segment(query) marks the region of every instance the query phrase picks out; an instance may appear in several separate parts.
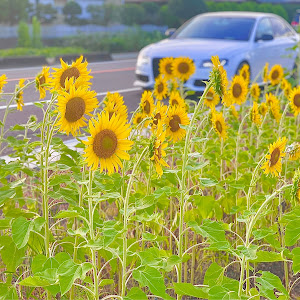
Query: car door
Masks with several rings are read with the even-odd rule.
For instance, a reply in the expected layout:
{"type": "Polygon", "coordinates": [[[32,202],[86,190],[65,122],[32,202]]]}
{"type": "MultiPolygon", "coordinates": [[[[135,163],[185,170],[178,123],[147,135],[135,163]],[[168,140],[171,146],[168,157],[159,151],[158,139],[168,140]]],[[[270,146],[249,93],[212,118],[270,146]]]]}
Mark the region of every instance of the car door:
{"type": "Polygon", "coordinates": [[[279,64],[284,68],[286,68],[290,72],[293,68],[295,63],[295,59],[297,54],[298,48],[294,49],[292,48],[297,44],[298,40],[294,33],[285,22],[285,21],[275,17],[271,17],[271,21],[274,35],[274,39],[277,45],[276,49],[276,53],[278,53],[277,62],[279,64]]]}
{"type": "Polygon", "coordinates": [[[267,63],[271,66],[275,64],[277,60],[278,56],[276,52],[276,48],[278,47],[277,43],[274,38],[273,30],[271,20],[268,16],[259,20],[256,27],[256,31],[254,35],[254,40],[252,48],[250,52],[250,56],[251,78],[252,80],[256,79],[257,82],[262,82],[261,74],[258,79],[257,77],[262,70],[265,64],[267,63]]]}

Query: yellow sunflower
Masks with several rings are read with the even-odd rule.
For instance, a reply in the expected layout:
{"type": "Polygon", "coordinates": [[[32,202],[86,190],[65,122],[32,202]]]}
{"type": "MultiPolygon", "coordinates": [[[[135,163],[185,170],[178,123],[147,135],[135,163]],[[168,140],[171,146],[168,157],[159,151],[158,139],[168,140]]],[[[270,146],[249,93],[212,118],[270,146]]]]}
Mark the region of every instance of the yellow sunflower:
{"type": "Polygon", "coordinates": [[[168,85],[166,80],[160,75],[155,79],[154,90],[154,94],[157,100],[164,100],[162,99],[166,98],[168,91],[168,85]]]}
{"type": "Polygon", "coordinates": [[[212,72],[210,74],[209,78],[213,83],[214,91],[221,97],[224,95],[227,89],[228,83],[227,74],[224,68],[221,64],[218,56],[213,56],[211,59],[213,66],[212,72]]]}
{"type": "Polygon", "coordinates": [[[223,140],[227,139],[227,131],[228,127],[226,124],[222,113],[220,113],[216,112],[212,114],[212,124],[217,134],[219,135],[220,139],[224,139],[223,140]]]}
{"type": "Polygon", "coordinates": [[[235,75],[232,80],[232,82],[230,88],[230,94],[234,103],[236,103],[240,105],[246,101],[248,90],[247,82],[243,79],[243,77],[239,75],[235,75]]]}
{"type": "Polygon", "coordinates": [[[250,81],[250,71],[249,66],[248,64],[244,64],[240,70],[239,71],[239,75],[241,75],[248,84],[250,81]]]}
{"type": "Polygon", "coordinates": [[[266,103],[269,107],[270,106],[274,103],[279,103],[279,99],[273,94],[272,93],[268,93],[267,95],[266,93],[266,103]]]}
{"type": "Polygon", "coordinates": [[[230,90],[227,90],[223,95],[222,99],[222,103],[227,107],[229,107],[234,103],[232,95],[230,90]]]}
{"type": "Polygon", "coordinates": [[[233,116],[237,119],[238,119],[239,115],[238,117],[238,113],[234,105],[231,105],[230,108],[230,110],[233,116]]]}
{"type": "Polygon", "coordinates": [[[253,104],[253,106],[250,112],[250,117],[252,122],[258,126],[260,125],[262,121],[261,118],[260,113],[259,115],[259,110],[258,105],[256,101],[254,101],[253,104]]]}
{"type": "Polygon", "coordinates": [[[271,173],[272,175],[277,176],[281,171],[282,167],[281,158],[285,156],[287,154],[284,152],[287,140],[284,136],[283,138],[280,138],[274,143],[269,146],[269,152],[266,156],[267,161],[263,164],[261,168],[266,171],[263,173],[267,174],[271,173]]]}
{"type": "Polygon", "coordinates": [[[270,109],[271,116],[275,119],[277,123],[279,123],[281,118],[280,106],[279,102],[275,102],[271,104],[270,109]]]}
{"type": "Polygon", "coordinates": [[[297,204],[300,202],[300,170],[298,169],[295,173],[293,179],[293,184],[291,193],[292,197],[292,201],[293,199],[296,205],[297,204]]]}
{"type": "Polygon", "coordinates": [[[113,114],[119,115],[126,120],[128,119],[128,115],[127,108],[124,104],[118,104],[116,105],[112,102],[107,102],[106,106],[102,110],[108,112],[110,119],[113,114]]]}
{"type": "Polygon", "coordinates": [[[300,110],[300,86],[297,86],[291,91],[289,99],[291,108],[294,113],[295,117],[296,116],[299,114],[300,110]]]}
{"type": "Polygon", "coordinates": [[[278,63],[271,68],[269,75],[269,79],[272,85],[276,85],[280,83],[280,82],[283,77],[283,68],[278,63]]]}
{"type": "Polygon", "coordinates": [[[172,106],[179,106],[185,109],[186,109],[186,105],[185,101],[181,96],[179,92],[180,91],[173,91],[175,92],[171,92],[169,98],[169,105],[172,106]]]}
{"type": "Polygon", "coordinates": [[[134,125],[139,125],[144,119],[145,118],[143,113],[139,112],[136,112],[133,118],[133,121],[132,121],[134,125]]]}
{"type": "Polygon", "coordinates": [[[258,84],[256,83],[255,83],[251,85],[250,91],[252,98],[256,101],[258,101],[259,97],[261,92],[258,84]]]}
{"type": "Polygon", "coordinates": [[[169,167],[169,166],[163,158],[164,157],[166,156],[166,153],[164,149],[169,145],[165,142],[166,134],[166,130],[163,130],[163,122],[159,121],[156,127],[156,129],[153,135],[153,140],[150,147],[150,159],[154,161],[156,170],[160,178],[163,173],[162,166],[169,167]]]}
{"type": "Polygon", "coordinates": [[[172,57],[167,57],[160,59],[159,64],[159,73],[163,75],[165,80],[169,80],[169,79],[173,78],[173,66],[174,58],[172,57]]]}
{"type": "Polygon", "coordinates": [[[83,141],[87,146],[85,150],[85,154],[83,155],[88,166],[95,170],[97,169],[100,162],[100,172],[107,171],[109,175],[117,171],[123,167],[122,164],[121,159],[129,160],[130,156],[126,151],[130,150],[133,144],[133,142],[127,139],[131,131],[130,126],[124,119],[119,116],[113,115],[110,119],[108,113],[103,112],[102,115],[98,114],[98,121],[94,119],[89,121],[89,130],[91,135],[88,139],[88,141],[83,141]]]}
{"type": "Polygon", "coordinates": [[[259,112],[263,117],[267,114],[268,110],[268,106],[266,105],[267,104],[263,102],[263,104],[262,102],[259,106],[259,112]]]}
{"type": "Polygon", "coordinates": [[[298,142],[294,142],[293,144],[289,146],[289,152],[288,150],[289,158],[289,159],[294,161],[299,159],[300,157],[300,143],[298,142]]]}
{"type": "Polygon", "coordinates": [[[57,126],[60,126],[59,131],[63,131],[68,135],[70,132],[74,137],[80,130],[80,128],[86,125],[86,119],[85,115],[92,116],[91,112],[98,106],[98,101],[96,97],[96,92],[88,90],[88,86],[82,86],[76,89],[74,85],[69,85],[67,91],[61,91],[58,97],[58,110],[61,118],[57,122],[57,126]]]}
{"type": "Polygon", "coordinates": [[[49,89],[50,77],[49,67],[43,67],[41,72],[36,76],[35,81],[36,89],[39,91],[40,95],[40,99],[44,99],[46,95],[46,90],[49,89]]]}
{"type": "Polygon", "coordinates": [[[151,91],[144,91],[141,98],[140,107],[142,112],[146,117],[150,117],[153,111],[154,107],[154,102],[153,98],[152,93],[151,91]]]}
{"type": "Polygon", "coordinates": [[[154,128],[158,125],[158,122],[162,122],[164,125],[167,115],[167,111],[168,107],[159,101],[158,101],[153,111],[152,118],[153,121],[152,122],[153,126],[151,127],[154,128]]]}
{"type": "Polygon", "coordinates": [[[17,86],[16,85],[15,94],[15,100],[17,104],[17,110],[22,111],[23,109],[24,104],[23,95],[23,89],[25,85],[25,79],[20,79],[20,80],[17,86]]]}
{"type": "Polygon", "coordinates": [[[166,132],[168,137],[174,142],[176,142],[184,138],[186,133],[186,130],[180,127],[180,125],[188,125],[189,123],[189,119],[187,113],[185,109],[179,106],[171,106],[173,107],[169,107],[169,109],[167,113],[166,121],[167,128],[166,132]]]}
{"type": "Polygon", "coordinates": [[[264,83],[265,81],[265,84],[268,80],[268,75],[269,63],[266,63],[264,67],[262,73],[262,77],[264,83]]]}
{"type": "Polygon", "coordinates": [[[3,88],[6,83],[7,85],[7,78],[5,74],[4,74],[0,76],[0,93],[4,92],[3,91],[3,88]]]}
{"type": "Polygon", "coordinates": [[[196,69],[195,65],[192,59],[191,59],[187,57],[177,57],[179,58],[175,58],[173,62],[173,72],[174,76],[178,78],[183,81],[186,81],[195,73],[196,69]]]}
{"type": "Polygon", "coordinates": [[[76,88],[82,85],[88,85],[92,84],[88,81],[93,77],[89,75],[90,71],[87,70],[87,61],[83,62],[82,63],[83,57],[84,56],[80,56],[77,60],[70,65],[66,63],[61,59],[60,58],[61,64],[61,68],[53,68],[54,72],[53,77],[53,86],[55,90],[58,90],[62,88],[64,89],[66,80],[68,80],[72,78],[74,79],[74,83],[76,88]]]}
{"type": "Polygon", "coordinates": [[[112,106],[117,106],[124,105],[124,103],[123,96],[122,96],[117,92],[113,93],[109,92],[108,91],[105,97],[103,102],[105,106],[111,103],[114,105],[112,106]]]}
{"type": "Polygon", "coordinates": [[[205,98],[204,99],[204,103],[207,107],[212,108],[213,108],[217,105],[218,105],[220,101],[220,97],[215,93],[213,88],[211,87],[207,93],[205,98]]]}

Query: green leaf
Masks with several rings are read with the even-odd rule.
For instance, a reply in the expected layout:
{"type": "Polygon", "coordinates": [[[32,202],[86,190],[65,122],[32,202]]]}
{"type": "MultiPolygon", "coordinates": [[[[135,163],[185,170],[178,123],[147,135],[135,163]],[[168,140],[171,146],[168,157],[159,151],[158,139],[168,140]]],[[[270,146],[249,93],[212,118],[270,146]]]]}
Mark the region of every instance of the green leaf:
{"type": "Polygon", "coordinates": [[[18,300],[19,298],[17,293],[16,286],[14,285],[8,284],[10,285],[4,283],[0,283],[0,300],[18,300]]]}
{"type": "Polygon", "coordinates": [[[31,221],[29,221],[25,218],[21,216],[22,217],[17,218],[12,224],[12,236],[13,240],[18,248],[19,249],[23,248],[27,243],[29,238],[30,232],[32,231],[33,227],[33,222],[31,221]]]}
{"type": "Polygon", "coordinates": [[[133,287],[129,292],[125,298],[124,296],[124,300],[148,300],[147,296],[146,295],[141,289],[137,287],[133,287]]]}
{"type": "Polygon", "coordinates": [[[293,263],[292,267],[294,274],[297,274],[300,270],[300,248],[298,247],[299,248],[295,248],[292,250],[293,258],[293,263]]]}
{"type": "Polygon", "coordinates": [[[240,299],[240,298],[237,293],[221,286],[213,286],[209,291],[209,300],[235,300],[240,299]]]}
{"type": "Polygon", "coordinates": [[[204,186],[205,187],[211,187],[216,185],[219,183],[215,180],[210,178],[200,178],[199,181],[200,179],[200,184],[204,186]]]}
{"type": "Polygon", "coordinates": [[[185,295],[199,298],[203,298],[206,299],[208,295],[204,292],[202,288],[196,287],[190,283],[173,283],[175,291],[176,294],[181,295],[185,295]]]}
{"type": "Polygon", "coordinates": [[[99,286],[102,287],[107,285],[114,284],[114,280],[112,279],[104,279],[100,281],[99,286]]]}
{"type": "Polygon", "coordinates": [[[63,211],[57,212],[59,213],[52,218],[56,218],[54,219],[62,218],[74,218],[80,216],[80,213],[76,211],[72,210],[67,210],[63,211]]]}
{"type": "Polygon", "coordinates": [[[38,276],[31,276],[26,278],[20,282],[19,281],[19,285],[24,286],[38,287],[42,287],[49,286],[50,285],[49,281],[45,279],[38,276]]]}
{"type": "Polygon", "coordinates": [[[201,163],[195,162],[190,162],[190,164],[186,166],[186,170],[193,171],[199,170],[210,164],[210,162],[208,161],[206,161],[201,163]]]}
{"type": "Polygon", "coordinates": [[[298,219],[294,219],[287,224],[285,232],[285,240],[286,246],[292,246],[296,244],[300,237],[300,230],[299,221],[298,219]]]}
{"type": "Polygon", "coordinates": [[[217,264],[218,263],[213,262],[209,267],[206,272],[204,278],[204,284],[206,285],[213,286],[219,284],[223,281],[224,273],[224,269],[217,264]]]}
{"type": "Polygon", "coordinates": [[[257,256],[256,257],[256,252],[258,248],[258,246],[254,245],[250,245],[248,248],[243,245],[239,245],[238,247],[237,245],[237,248],[239,251],[240,252],[245,256],[246,260],[255,260],[257,256]]]}
{"type": "Polygon", "coordinates": [[[214,197],[210,196],[194,195],[190,197],[191,198],[197,206],[197,209],[198,207],[202,218],[205,219],[209,217],[213,212],[213,209],[215,205],[215,201],[214,197]]]}
{"type": "Polygon", "coordinates": [[[288,297],[289,296],[287,291],[283,285],[282,284],[281,280],[277,276],[272,273],[265,271],[261,271],[262,276],[256,278],[256,285],[258,288],[260,292],[261,296],[267,297],[268,299],[277,300],[277,298],[274,293],[275,289],[279,291],[288,297]]]}
{"type": "Polygon", "coordinates": [[[152,267],[147,267],[143,270],[134,270],[132,274],[133,278],[139,282],[142,287],[148,286],[152,294],[162,297],[164,299],[166,294],[165,289],[164,281],[162,276],[160,272],[156,269],[152,267]]]}
{"type": "Polygon", "coordinates": [[[283,261],[282,255],[280,253],[265,251],[260,251],[256,252],[256,257],[255,259],[251,259],[251,262],[257,262],[255,263],[262,262],[270,262],[283,261]]]}

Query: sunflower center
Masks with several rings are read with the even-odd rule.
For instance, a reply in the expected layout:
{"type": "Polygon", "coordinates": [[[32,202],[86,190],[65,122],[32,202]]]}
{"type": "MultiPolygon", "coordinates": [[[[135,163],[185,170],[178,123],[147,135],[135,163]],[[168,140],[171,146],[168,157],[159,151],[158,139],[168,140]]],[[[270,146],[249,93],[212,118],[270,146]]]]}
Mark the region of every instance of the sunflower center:
{"type": "Polygon", "coordinates": [[[46,80],[44,75],[43,75],[39,77],[39,84],[41,85],[45,84],[46,80]]]}
{"type": "Polygon", "coordinates": [[[271,77],[274,81],[276,79],[279,77],[279,72],[276,70],[272,72],[271,77]]]}
{"type": "Polygon", "coordinates": [[[138,124],[142,122],[142,117],[138,117],[136,121],[137,123],[138,124]]]}
{"type": "Polygon", "coordinates": [[[146,100],[144,106],[144,112],[147,114],[151,113],[150,112],[150,104],[148,100],[146,100]]]}
{"type": "Polygon", "coordinates": [[[65,80],[74,77],[75,81],[80,75],[80,74],[79,70],[75,67],[73,67],[66,69],[62,74],[60,79],[60,83],[61,87],[65,88],[65,80]]]}
{"type": "Polygon", "coordinates": [[[162,114],[158,113],[154,116],[153,124],[157,125],[159,120],[161,120],[161,115],[162,114]]]}
{"type": "Polygon", "coordinates": [[[213,93],[209,91],[207,94],[206,98],[208,101],[212,101],[213,99],[213,93]]]}
{"type": "Polygon", "coordinates": [[[270,166],[274,166],[278,161],[280,157],[280,150],[279,148],[275,148],[272,153],[271,155],[270,162],[270,166]]]}
{"type": "Polygon", "coordinates": [[[247,79],[247,75],[246,71],[243,71],[242,73],[242,77],[246,80],[247,79]]]}
{"type": "Polygon", "coordinates": [[[184,74],[188,73],[189,69],[189,65],[187,63],[183,62],[181,63],[179,63],[178,68],[179,73],[184,74]]]}
{"type": "Polygon", "coordinates": [[[166,73],[170,75],[172,74],[172,65],[173,64],[170,63],[166,64],[165,69],[166,73]]]}
{"type": "Polygon", "coordinates": [[[215,124],[216,124],[216,127],[219,133],[221,134],[222,132],[222,126],[221,122],[217,120],[215,124]]]}
{"type": "Polygon", "coordinates": [[[158,93],[162,93],[164,89],[164,87],[163,83],[160,82],[157,87],[157,91],[158,93]]]}
{"type": "Polygon", "coordinates": [[[103,159],[109,158],[115,153],[118,143],[117,137],[115,133],[111,130],[109,129],[105,129],[101,131],[94,137],[93,148],[94,153],[100,158],[105,158],[103,159]]]}
{"type": "Polygon", "coordinates": [[[66,105],[65,118],[66,118],[68,122],[75,122],[82,118],[85,112],[85,108],[86,108],[85,102],[82,98],[78,97],[74,97],[68,101],[66,105]]]}
{"type": "Polygon", "coordinates": [[[295,105],[295,106],[300,107],[300,94],[296,94],[294,98],[294,101],[293,101],[295,105]]]}
{"type": "Polygon", "coordinates": [[[233,86],[232,92],[234,97],[236,98],[240,97],[241,93],[242,93],[242,89],[240,84],[239,83],[235,83],[233,86]]]}
{"type": "Polygon", "coordinates": [[[177,100],[175,99],[174,98],[171,102],[172,105],[174,106],[179,104],[177,100]]]}
{"type": "Polygon", "coordinates": [[[178,115],[174,115],[172,119],[171,119],[169,123],[170,129],[173,132],[175,132],[179,130],[180,128],[179,124],[181,124],[181,120],[179,116],[178,115]]]}

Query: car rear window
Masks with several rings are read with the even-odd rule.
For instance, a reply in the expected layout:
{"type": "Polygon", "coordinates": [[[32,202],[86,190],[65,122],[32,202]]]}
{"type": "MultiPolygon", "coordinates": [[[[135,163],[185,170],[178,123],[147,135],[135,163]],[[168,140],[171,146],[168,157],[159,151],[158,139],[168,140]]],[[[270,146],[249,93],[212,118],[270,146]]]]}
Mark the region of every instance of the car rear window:
{"type": "Polygon", "coordinates": [[[236,40],[245,41],[249,40],[253,26],[254,26],[255,20],[254,18],[228,17],[215,17],[201,16],[193,19],[189,22],[181,27],[173,36],[173,38],[189,38],[212,39],[217,39],[236,40]]]}

